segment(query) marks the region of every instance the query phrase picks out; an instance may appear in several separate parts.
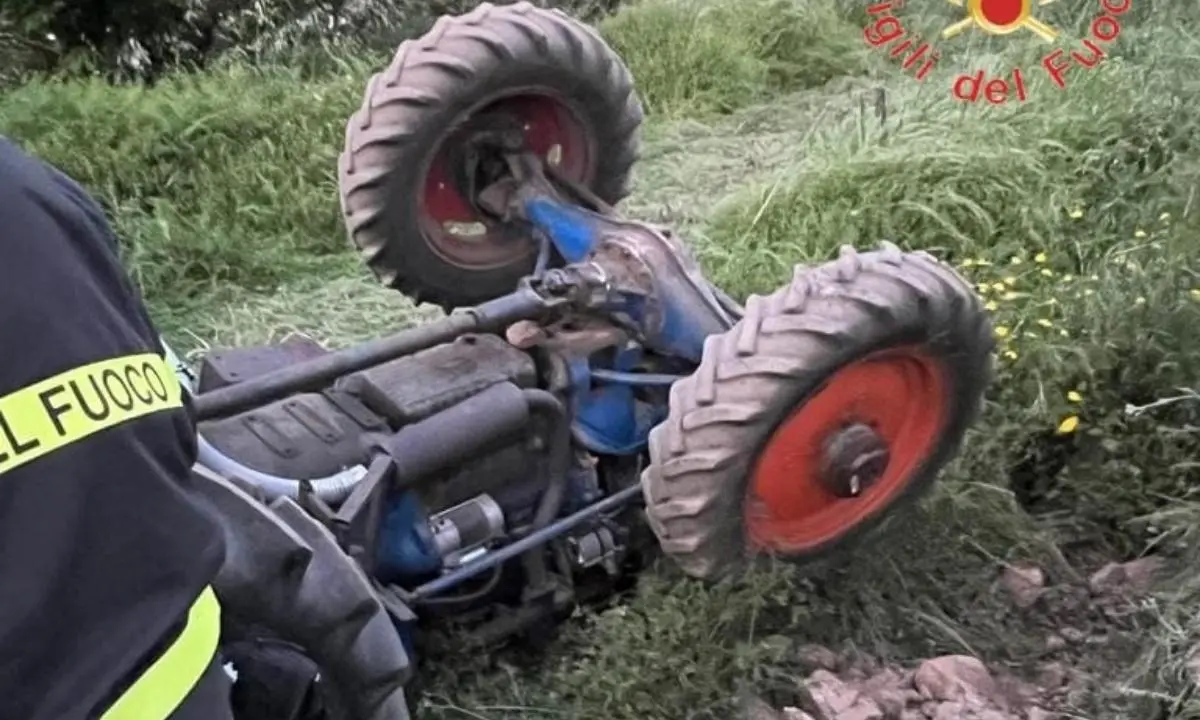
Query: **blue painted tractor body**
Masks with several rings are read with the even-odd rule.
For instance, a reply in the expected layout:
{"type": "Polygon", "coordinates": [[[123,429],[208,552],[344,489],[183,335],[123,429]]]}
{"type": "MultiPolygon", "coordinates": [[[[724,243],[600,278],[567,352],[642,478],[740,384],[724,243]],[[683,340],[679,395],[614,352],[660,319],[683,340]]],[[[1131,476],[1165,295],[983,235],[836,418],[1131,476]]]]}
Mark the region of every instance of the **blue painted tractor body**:
{"type": "MultiPolygon", "coordinates": [[[[439,390],[467,398],[451,406],[472,416],[467,425],[457,424],[428,397],[430,412],[413,414],[408,434],[395,413],[388,417],[386,391],[361,378],[378,357],[353,348],[338,355],[299,340],[271,347],[214,351],[203,359],[196,391],[201,422],[201,463],[272,496],[293,496],[342,535],[347,550],[363,558],[373,577],[402,604],[416,608],[466,591],[478,596],[460,607],[496,622],[496,607],[525,609],[523,622],[505,622],[488,635],[497,640],[576,604],[570,587],[556,586],[540,597],[530,589],[524,565],[545,561],[553,545],[581,572],[603,566],[606,583],[621,583],[623,555],[634,545],[628,525],[640,500],[638,474],[644,465],[648,434],[666,417],[669,386],[696,368],[707,336],[730,329],[740,309],[711,288],[688,253],[666,232],[645,224],[622,220],[565,201],[548,184],[531,181],[515,203],[544,254],[560,260],[531,274],[517,291],[415,331],[434,338],[434,346],[377,363],[408,363],[419,386],[423,369],[462,383],[460,388],[439,390]],[[453,508],[433,506],[421,487],[401,488],[381,477],[373,491],[374,511],[355,501],[355,491],[367,487],[373,458],[403,468],[412,449],[409,437],[442,445],[424,448],[423,468],[436,466],[428,477],[411,479],[412,486],[433,481],[475,457],[454,456],[462,429],[488,431],[492,401],[509,413],[531,392],[548,394],[562,408],[570,442],[558,448],[537,434],[557,434],[546,425],[497,434],[496,442],[465,442],[485,455],[497,446],[519,456],[516,476],[499,478],[506,487],[459,500],[453,508]],[[458,356],[485,345],[505,356],[504,364],[521,365],[521,354],[542,378],[529,382],[530,372],[476,367],[468,358],[461,373],[446,373],[445,349],[458,356]],[[548,485],[560,487],[552,514],[533,524],[548,485]],[[524,325],[540,338],[501,344],[497,335],[524,325]],[[359,515],[340,523],[336,510],[353,501],[359,515]],[[514,390],[490,396],[484,390],[494,381],[514,390]],[[561,478],[543,477],[546,466],[563,468],[561,478]],[[425,423],[436,431],[412,436],[411,428],[425,423]],[[441,353],[430,366],[422,363],[422,353],[441,353]],[[561,462],[545,456],[552,451],[566,455],[561,462]],[[429,334],[441,324],[453,329],[429,334]],[[351,406],[363,411],[355,421],[351,406]]],[[[416,613],[395,618],[410,648],[416,613]]],[[[518,409],[511,430],[533,419],[518,409]]]]}

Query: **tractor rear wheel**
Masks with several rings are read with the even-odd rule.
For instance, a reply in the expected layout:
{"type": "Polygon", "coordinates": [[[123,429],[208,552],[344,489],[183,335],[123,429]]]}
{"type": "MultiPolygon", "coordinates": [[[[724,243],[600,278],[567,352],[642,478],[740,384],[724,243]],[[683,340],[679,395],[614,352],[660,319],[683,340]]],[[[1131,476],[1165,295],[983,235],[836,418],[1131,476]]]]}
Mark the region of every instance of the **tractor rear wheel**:
{"type": "Polygon", "coordinates": [[[650,464],[642,479],[649,522],[662,547],[692,577],[717,579],[755,555],[766,554],[802,563],[842,550],[871,533],[894,510],[918,497],[956,453],[979,408],[991,374],[992,329],[976,293],[952,269],[924,253],[904,253],[889,243],[880,251],[860,254],[846,247],[837,261],[811,270],[798,268],[792,283],[770,295],[750,297],[743,319],[728,332],[708,338],[697,372],[671,387],[669,417],[650,433],[650,464]]]}
{"type": "Polygon", "coordinates": [[[345,146],[339,160],[339,192],[349,236],[379,280],[416,300],[450,308],[477,304],[513,291],[521,278],[534,270],[538,248],[528,233],[482,211],[476,202],[478,191],[504,171],[498,154],[480,146],[487,137],[505,129],[523,135],[525,146],[565,179],[586,188],[610,206],[628,195],[632,167],[638,156],[643,113],[628,67],[593,29],[563,13],[521,2],[502,6],[485,3],[466,15],[441,18],[425,36],[402,43],[388,68],[370,79],[362,105],[347,124],[345,146]]]}

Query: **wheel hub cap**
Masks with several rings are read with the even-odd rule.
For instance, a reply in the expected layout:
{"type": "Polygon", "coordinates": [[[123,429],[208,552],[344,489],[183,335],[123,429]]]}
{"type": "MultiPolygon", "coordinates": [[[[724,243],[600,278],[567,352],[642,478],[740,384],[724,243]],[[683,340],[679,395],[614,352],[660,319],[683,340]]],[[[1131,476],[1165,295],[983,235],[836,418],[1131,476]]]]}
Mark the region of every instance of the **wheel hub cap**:
{"type": "Polygon", "coordinates": [[[856,498],[881,477],[887,467],[890,456],[886,442],[867,424],[855,423],[833,434],[826,440],[822,454],[821,483],[834,495],[841,498],[856,498]]]}

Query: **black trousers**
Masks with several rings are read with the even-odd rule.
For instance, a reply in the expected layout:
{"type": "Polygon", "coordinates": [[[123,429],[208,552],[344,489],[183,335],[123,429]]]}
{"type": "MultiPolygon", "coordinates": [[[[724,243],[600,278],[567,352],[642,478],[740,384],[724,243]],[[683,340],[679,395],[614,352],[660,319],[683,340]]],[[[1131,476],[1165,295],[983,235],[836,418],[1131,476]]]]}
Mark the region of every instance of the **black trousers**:
{"type": "Polygon", "coordinates": [[[231,700],[232,680],[223,669],[221,656],[217,655],[202,677],[175,712],[170,716],[170,720],[234,720],[231,700]]]}

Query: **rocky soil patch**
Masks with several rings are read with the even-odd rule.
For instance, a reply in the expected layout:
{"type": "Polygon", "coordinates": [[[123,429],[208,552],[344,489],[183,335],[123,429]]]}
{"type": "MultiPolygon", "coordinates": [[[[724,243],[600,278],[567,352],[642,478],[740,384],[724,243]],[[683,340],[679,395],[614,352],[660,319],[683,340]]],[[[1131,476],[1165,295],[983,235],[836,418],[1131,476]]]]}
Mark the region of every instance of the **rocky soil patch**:
{"type": "Polygon", "coordinates": [[[1079,668],[1081,654],[1106,652],[1121,618],[1128,617],[1140,596],[1149,591],[1162,565],[1157,558],[1145,558],[1125,563],[1111,563],[1093,573],[1085,582],[1073,587],[1049,587],[1044,570],[1031,566],[1012,566],[1001,571],[999,583],[1019,613],[1035,615],[1045,629],[1045,649],[1040,659],[1019,675],[1001,667],[990,667],[983,659],[967,655],[945,655],[905,666],[883,665],[861,658],[851,659],[826,647],[809,645],[796,648],[797,665],[807,673],[784,697],[747,696],[743,703],[745,720],[1054,720],[1067,717],[1073,694],[1085,683],[1097,681],[1079,668]]]}
{"type": "Polygon", "coordinates": [[[1047,693],[1036,685],[993,672],[978,659],[970,656],[950,655],[927,660],[912,668],[854,666],[840,669],[836,664],[813,671],[802,683],[796,698],[797,706],[775,709],[760,699],[747,703],[747,720],[1048,720],[1052,716],[1043,706],[1047,693]]]}

